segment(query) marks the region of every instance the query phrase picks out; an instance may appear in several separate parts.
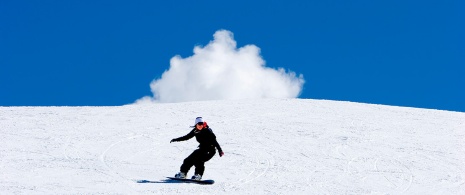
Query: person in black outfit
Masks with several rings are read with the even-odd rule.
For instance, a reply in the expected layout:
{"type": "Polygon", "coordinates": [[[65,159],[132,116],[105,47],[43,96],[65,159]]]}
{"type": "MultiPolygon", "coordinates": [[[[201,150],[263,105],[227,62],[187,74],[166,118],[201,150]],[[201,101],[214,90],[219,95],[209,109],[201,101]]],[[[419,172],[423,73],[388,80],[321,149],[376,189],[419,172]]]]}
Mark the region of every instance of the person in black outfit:
{"type": "Polygon", "coordinates": [[[195,127],[186,135],[178,138],[172,139],[170,143],[188,140],[195,136],[197,140],[200,144],[197,149],[184,160],[180,168],[180,172],[174,176],[177,178],[186,178],[186,174],[192,166],[195,166],[195,174],[191,179],[199,180],[201,179],[205,169],[204,163],[211,159],[216,153],[215,147],[218,151],[221,158],[224,154],[219,144],[216,139],[216,137],[212,130],[203,119],[202,117],[197,117],[195,120],[195,127]]]}

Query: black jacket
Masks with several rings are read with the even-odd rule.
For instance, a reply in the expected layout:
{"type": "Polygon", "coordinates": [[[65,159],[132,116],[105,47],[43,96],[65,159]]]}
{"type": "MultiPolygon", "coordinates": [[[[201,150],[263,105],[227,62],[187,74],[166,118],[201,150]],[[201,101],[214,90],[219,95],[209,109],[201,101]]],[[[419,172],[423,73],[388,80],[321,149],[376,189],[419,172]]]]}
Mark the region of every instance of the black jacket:
{"type": "Polygon", "coordinates": [[[199,131],[195,128],[192,130],[186,135],[172,140],[172,141],[176,142],[188,140],[194,137],[195,136],[197,141],[200,143],[199,148],[199,149],[204,150],[208,150],[216,148],[220,154],[221,152],[222,154],[222,150],[219,144],[216,139],[216,137],[212,130],[208,126],[199,131]]]}

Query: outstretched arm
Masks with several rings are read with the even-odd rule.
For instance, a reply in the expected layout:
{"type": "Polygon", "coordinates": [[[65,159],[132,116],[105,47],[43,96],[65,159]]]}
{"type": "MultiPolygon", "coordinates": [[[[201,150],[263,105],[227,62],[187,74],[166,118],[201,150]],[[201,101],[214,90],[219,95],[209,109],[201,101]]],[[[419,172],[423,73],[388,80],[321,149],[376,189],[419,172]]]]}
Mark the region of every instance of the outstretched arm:
{"type": "Polygon", "coordinates": [[[195,136],[195,135],[194,131],[192,131],[187,134],[187,135],[177,138],[171,140],[170,143],[172,142],[176,142],[188,140],[195,136]]]}

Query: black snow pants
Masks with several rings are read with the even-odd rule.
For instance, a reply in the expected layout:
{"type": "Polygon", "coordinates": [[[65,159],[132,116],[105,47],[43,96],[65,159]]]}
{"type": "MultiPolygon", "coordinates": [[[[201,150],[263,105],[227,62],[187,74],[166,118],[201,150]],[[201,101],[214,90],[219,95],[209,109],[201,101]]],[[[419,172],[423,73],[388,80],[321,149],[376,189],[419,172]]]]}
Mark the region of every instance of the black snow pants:
{"type": "Polygon", "coordinates": [[[195,166],[195,174],[199,174],[203,176],[205,168],[204,163],[211,159],[215,154],[216,151],[214,147],[206,149],[202,148],[196,150],[186,158],[181,166],[180,171],[186,173],[189,171],[192,166],[195,166]]]}

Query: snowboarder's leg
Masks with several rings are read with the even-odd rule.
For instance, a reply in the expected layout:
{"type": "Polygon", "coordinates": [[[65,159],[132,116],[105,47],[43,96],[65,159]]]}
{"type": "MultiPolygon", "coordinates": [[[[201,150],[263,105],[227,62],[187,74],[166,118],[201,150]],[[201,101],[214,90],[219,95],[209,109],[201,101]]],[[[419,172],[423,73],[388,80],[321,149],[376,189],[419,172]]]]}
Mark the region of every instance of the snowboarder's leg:
{"type": "Polygon", "coordinates": [[[195,163],[195,175],[199,174],[201,176],[203,175],[205,168],[204,163],[206,162],[202,161],[199,161],[195,163]]]}
{"type": "Polygon", "coordinates": [[[201,154],[201,156],[198,161],[194,163],[195,167],[195,174],[198,174],[202,176],[204,173],[205,168],[204,164],[209,160],[215,155],[215,149],[208,151],[203,151],[201,154]]]}
{"type": "Polygon", "coordinates": [[[183,163],[180,168],[180,171],[186,174],[195,163],[200,157],[200,151],[198,150],[196,150],[186,158],[183,162],[183,163]]]}
{"type": "Polygon", "coordinates": [[[214,155],[215,155],[216,151],[215,149],[208,151],[205,155],[204,153],[203,160],[205,162],[209,161],[214,155]]]}

